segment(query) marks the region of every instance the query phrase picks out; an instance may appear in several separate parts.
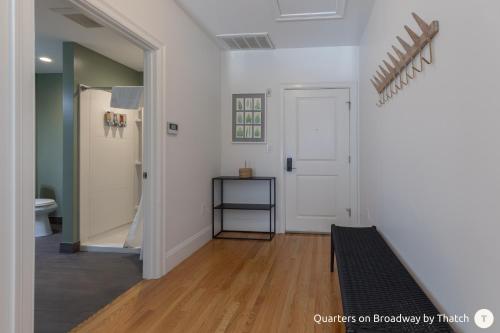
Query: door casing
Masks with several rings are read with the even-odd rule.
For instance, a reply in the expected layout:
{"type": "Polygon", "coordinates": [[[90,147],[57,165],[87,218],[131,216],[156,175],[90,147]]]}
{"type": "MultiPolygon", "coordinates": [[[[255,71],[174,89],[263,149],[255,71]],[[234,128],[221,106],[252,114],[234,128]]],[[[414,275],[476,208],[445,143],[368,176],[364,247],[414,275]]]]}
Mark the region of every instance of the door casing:
{"type": "MultiPolygon", "coordinates": [[[[11,320],[7,324],[9,332],[34,332],[34,190],[35,148],[34,133],[35,107],[34,103],[35,91],[34,81],[35,73],[35,25],[34,0],[9,0],[8,26],[9,48],[9,79],[12,83],[8,104],[15,116],[13,120],[13,140],[14,170],[17,170],[13,178],[14,200],[12,208],[15,217],[7,227],[13,230],[12,236],[14,240],[11,247],[11,257],[13,261],[12,274],[13,288],[9,302],[12,306],[11,320]]],[[[148,173],[148,179],[144,183],[144,210],[145,218],[143,251],[144,255],[143,276],[147,279],[158,278],[166,274],[167,269],[165,259],[166,239],[164,231],[165,214],[163,205],[154,203],[163,202],[164,194],[163,174],[164,170],[163,127],[165,114],[166,64],[166,46],[161,42],[102,0],[69,0],[95,20],[117,32],[145,51],[144,83],[145,87],[144,105],[146,110],[153,110],[144,121],[144,168],[148,173]]]]}

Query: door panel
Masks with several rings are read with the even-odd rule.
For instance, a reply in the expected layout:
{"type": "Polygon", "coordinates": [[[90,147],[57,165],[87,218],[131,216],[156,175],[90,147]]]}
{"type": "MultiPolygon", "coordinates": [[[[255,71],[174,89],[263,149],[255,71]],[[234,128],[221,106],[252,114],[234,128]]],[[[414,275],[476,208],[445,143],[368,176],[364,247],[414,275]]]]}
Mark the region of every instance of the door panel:
{"type": "Polygon", "coordinates": [[[301,175],[297,177],[297,186],[296,190],[297,196],[297,216],[302,218],[315,216],[328,217],[334,218],[337,210],[335,206],[336,204],[336,176],[323,176],[301,175]],[[309,195],[313,193],[316,195],[309,195]]]}
{"type": "Polygon", "coordinates": [[[335,113],[330,111],[335,108],[335,100],[332,98],[297,98],[297,159],[304,160],[335,160],[336,155],[335,134],[335,113]]]}
{"type": "Polygon", "coordinates": [[[286,230],[293,232],[305,232],[324,233],[329,232],[331,224],[347,226],[352,223],[348,211],[350,203],[349,123],[350,119],[348,106],[349,98],[349,89],[321,89],[319,90],[289,90],[285,92],[285,158],[292,157],[294,169],[290,172],[286,172],[285,180],[286,230]]]}

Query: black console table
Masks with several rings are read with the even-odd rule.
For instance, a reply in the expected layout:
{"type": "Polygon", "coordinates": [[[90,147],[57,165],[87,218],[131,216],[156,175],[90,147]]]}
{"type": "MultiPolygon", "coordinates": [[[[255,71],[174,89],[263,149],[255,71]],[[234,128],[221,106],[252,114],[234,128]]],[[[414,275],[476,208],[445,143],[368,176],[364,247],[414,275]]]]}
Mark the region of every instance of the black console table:
{"type": "Polygon", "coordinates": [[[271,241],[276,233],[276,177],[258,177],[244,178],[228,176],[224,177],[217,177],[212,179],[212,239],[230,239],[253,240],[264,240],[271,241]],[[224,182],[237,181],[250,182],[252,181],[269,182],[269,203],[228,203],[224,201],[224,182]],[[269,211],[269,231],[264,231],[260,232],[254,231],[232,230],[228,230],[224,228],[224,210],[238,210],[261,211],[269,211]],[[216,182],[220,182],[220,204],[216,205],[215,202],[215,190],[216,182]],[[215,228],[215,213],[218,209],[220,212],[220,231],[216,233],[215,228]],[[238,237],[234,235],[236,233],[243,233],[266,236],[265,238],[249,237],[238,237]],[[232,234],[229,236],[225,236],[226,233],[232,234]]]}

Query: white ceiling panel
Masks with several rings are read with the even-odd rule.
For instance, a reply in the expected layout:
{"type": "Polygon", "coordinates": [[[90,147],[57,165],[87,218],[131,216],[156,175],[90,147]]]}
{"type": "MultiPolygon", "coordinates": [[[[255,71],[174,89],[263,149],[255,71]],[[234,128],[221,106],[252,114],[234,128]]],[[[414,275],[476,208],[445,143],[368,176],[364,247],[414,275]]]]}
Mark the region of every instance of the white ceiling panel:
{"type": "Polygon", "coordinates": [[[306,1],[296,0],[275,0],[280,9],[280,12],[285,15],[290,14],[307,14],[325,12],[336,12],[337,10],[338,0],[310,0],[306,1]]]}
{"type": "Polygon", "coordinates": [[[343,19],[346,0],[310,0],[306,1],[296,0],[274,0],[276,5],[276,20],[280,21],[291,20],[302,20],[325,19],[343,19]]]}
{"type": "Polygon", "coordinates": [[[234,34],[246,34],[268,32],[275,48],[293,48],[359,45],[362,34],[370,16],[374,0],[215,0],[176,0],[183,9],[192,17],[212,36],[234,34]]]}

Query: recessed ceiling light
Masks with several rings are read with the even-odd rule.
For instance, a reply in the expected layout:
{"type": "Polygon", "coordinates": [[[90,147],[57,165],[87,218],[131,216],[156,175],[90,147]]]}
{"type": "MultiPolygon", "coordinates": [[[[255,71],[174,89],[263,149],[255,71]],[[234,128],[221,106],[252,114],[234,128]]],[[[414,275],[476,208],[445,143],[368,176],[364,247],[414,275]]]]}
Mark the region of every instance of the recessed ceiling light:
{"type": "Polygon", "coordinates": [[[52,59],[47,57],[39,57],[39,60],[46,63],[51,63],[52,61],[52,59]]]}

